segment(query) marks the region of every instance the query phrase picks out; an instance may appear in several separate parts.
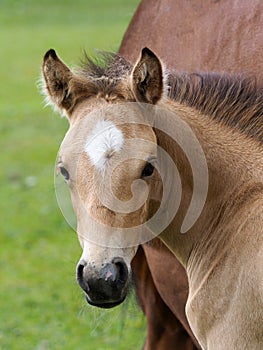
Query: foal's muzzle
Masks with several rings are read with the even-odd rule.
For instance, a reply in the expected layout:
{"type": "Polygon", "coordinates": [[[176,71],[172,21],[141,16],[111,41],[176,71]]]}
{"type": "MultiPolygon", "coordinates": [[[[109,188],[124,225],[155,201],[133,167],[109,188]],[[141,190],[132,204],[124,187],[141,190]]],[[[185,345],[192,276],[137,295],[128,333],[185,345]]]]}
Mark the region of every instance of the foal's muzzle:
{"type": "Polygon", "coordinates": [[[111,308],[123,302],[127,294],[129,275],[127,266],[122,258],[116,257],[109,263],[103,264],[100,270],[93,266],[82,261],[77,265],[77,281],[86,294],[86,299],[89,304],[103,308],[111,308]]]}

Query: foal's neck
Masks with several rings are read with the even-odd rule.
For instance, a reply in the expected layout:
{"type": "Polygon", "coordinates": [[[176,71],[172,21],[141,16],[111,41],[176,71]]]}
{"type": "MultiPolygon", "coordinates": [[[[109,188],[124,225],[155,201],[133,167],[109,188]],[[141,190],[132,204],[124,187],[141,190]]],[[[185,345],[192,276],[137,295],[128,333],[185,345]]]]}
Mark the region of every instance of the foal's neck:
{"type": "Polygon", "coordinates": [[[188,161],[183,152],[176,144],[163,133],[156,131],[159,145],[165,148],[176,163],[181,176],[183,188],[183,194],[180,208],[171,225],[159,236],[175,254],[186,268],[190,259],[198,250],[204,246],[211,250],[210,253],[201,258],[203,264],[209,265],[209,261],[218,252],[223,249],[230,237],[224,237],[224,231],[220,237],[216,237],[216,244],[208,244],[215,240],[215,233],[219,227],[225,224],[227,220],[232,220],[242,202],[252,196],[257,189],[257,184],[262,181],[262,156],[258,142],[202,114],[197,112],[193,109],[171,102],[169,108],[183,119],[192,129],[199,141],[205,155],[208,167],[209,181],[207,199],[202,213],[192,228],[185,234],[180,233],[181,224],[189,205],[193,189],[191,168],[188,161]]]}

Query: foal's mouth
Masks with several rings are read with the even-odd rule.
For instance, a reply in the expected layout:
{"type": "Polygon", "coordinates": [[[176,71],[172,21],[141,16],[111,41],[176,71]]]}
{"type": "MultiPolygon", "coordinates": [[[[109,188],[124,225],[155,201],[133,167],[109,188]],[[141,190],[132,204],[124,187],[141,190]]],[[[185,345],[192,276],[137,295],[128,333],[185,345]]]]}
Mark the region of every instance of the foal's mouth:
{"type": "Polygon", "coordinates": [[[93,302],[89,299],[87,295],[86,296],[86,300],[88,304],[93,306],[105,309],[109,309],[119,305],[125,300],[126,296],[125,296],[121,299],[117,301],[112,302],[112,301],[106,303],[106,302],[99,303],[93,302]]]}

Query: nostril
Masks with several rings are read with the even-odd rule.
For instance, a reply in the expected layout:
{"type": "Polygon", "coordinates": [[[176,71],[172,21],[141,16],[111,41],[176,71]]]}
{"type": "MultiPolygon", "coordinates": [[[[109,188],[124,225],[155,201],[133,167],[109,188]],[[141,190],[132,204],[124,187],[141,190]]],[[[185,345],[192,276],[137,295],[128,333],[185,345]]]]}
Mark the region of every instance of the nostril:
{"type": "Polygon", "coordinates": [[[114,264],[115,265],[118,272],[118,274],[117,287],[122,288],[125,283],[127,282],[128,276],[128,269],[126,264],[122,258],[118,257],[117,257],[112,260],[112,264],[114,264]]]}
{"type": "Polygon", "coordinates": [[[76,274],[77,281],[81,288],[87,293],[89,289],[89,288],[86,282],[85,283],[84,275],[84,271],[85,265],[80,263],[79,263],[77,267],[76,274]]]}
{"type": "Polygon", "coordinates": [[[83,275],[84,265],[82,264],[78,264],[77,269],[77,280],[78,282],[83,280],[83,275]]]}

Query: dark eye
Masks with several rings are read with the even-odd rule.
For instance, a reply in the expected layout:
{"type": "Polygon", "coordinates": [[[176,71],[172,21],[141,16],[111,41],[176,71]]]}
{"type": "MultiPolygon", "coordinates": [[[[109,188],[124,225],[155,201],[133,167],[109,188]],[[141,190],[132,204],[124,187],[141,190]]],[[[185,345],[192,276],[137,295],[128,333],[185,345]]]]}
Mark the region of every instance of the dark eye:
{"type": "Polygon", "coordinates": [[[148,177],[152,175],[154,171],[154,166],[150,163],[148,162],[144,168],[142,172],[142,175],[141,175],[143,178],[148,177]]]}
{"type": "Polygon", "coordinates": [[[70,177],[68,172],[64,167],[60,167],[60,171],[62,175],[65,179],[66,181],[69,180],[70,177]]]}

